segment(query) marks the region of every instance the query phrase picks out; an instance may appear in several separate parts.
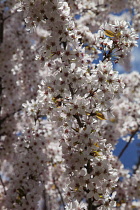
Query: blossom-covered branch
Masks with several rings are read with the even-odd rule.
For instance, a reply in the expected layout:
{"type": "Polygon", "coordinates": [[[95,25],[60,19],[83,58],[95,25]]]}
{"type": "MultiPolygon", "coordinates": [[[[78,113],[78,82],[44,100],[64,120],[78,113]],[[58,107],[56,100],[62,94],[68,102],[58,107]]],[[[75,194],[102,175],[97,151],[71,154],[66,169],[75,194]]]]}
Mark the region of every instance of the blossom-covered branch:
{"type": "MultiPolygon", "coordinates": [[[[138,130],[139,119],[139,89],[140,77],[138,73],[124,74],[120,76],[113,66],[118,62],[126,66],[131,54],[131,49],[137,45],[138,36],[135,29],[138,31],[138,21],[139,9],[137,5],[137,0],[126,2],[121,0],[121,4],[110,1],[97,1],[33,0],[12,1],[8,0],[0,2],[0,13],[4,22],[4,31],[2,27],[3,22],[0,23],[0,34],[1,44],[0,55],[1,59],[2,97],[2,120],[1,160],[1,188],[2,196],[0,204],[1,209],[39,209],[43,208],[48,210],[62,208],[68,210],[90,210],[97,209],[101,210],[117,208],[118,207],[131,209],[139,194],[139,172],[139,167],[133,176],[129,176],[129,171],[125,169],[120,161],[113,153],[119,138],[123,138],[129,145],[138,130]],[[115,16],[111,12],[121,12],[124,8],[126,16],[115,16]],[[128,11],[134,10],[134,18],[128,11]],[[132,193],[132,199],[129,198],[132,193]]],[[[126,148],[119,154],[121,156],[126,148]]]]}

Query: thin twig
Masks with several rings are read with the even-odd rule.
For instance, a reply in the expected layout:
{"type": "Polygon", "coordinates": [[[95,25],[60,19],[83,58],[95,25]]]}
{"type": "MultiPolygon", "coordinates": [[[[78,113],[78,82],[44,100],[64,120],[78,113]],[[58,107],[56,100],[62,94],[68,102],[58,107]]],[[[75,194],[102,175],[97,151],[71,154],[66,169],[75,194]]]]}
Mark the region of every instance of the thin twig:
{"type": "Polygon", "coordinates": [[[91,89],[91,91],[87,97],[84,99],[90,98],[88,97],[93,97],[94,95],[94,93],[96,93],[98,89],[97,87],[97,89],[93,91],[91,89]]]}
{"type": "Polygon", "coordinates": [[[6,191],[4,183],[0,174],[0,181],[3,187],[4,192],[5,196],[7,194],[6,191]]]}
{"type": "Polygon", "coordinates": [[[47,204],[46,191],[44,187],[43,193],[43,197],[44,201],[42,210],[48,210],[47,204]]]}
{"type": "Polygon", "coordinates": [[[80,128],[81,128],[85,125],[81,122],[79,115],[77,114],[76,114],[74,115],[73,115],[76,119],[80,128]]]}
{"type": "Polygon", "coordinates": [[[63,205],[63,206],[65,210],[65,203],[61,192],[55,181],[55,178],[53,178],[53,181],[56,188],[57,189],[61,199],[61,201],[63,205]]]}
{"type": "Polygon", "coordinates": [[[106,54],[105,55],[103,59],[102,58],[102,62],[105,61],[105,60],[110,58],[112,53],[113,49],[110,49],[108,53],[106,54]]]}
{"type": "Polygon", "coordinates": [[[136,129],[132,134],[133,135],[131,135],[129,140],[120,153],[118,157],[120,160],[120,158],[123,154],[129,145],[131,143],[132,139],[139,130],[140,129],[136,129]]]}
{"type": "Polygon", "coordinates": [[[0,124],[1,124],[7,119],[18,112],[22,110],[22,108],[19,108],[19,109],[9,114],[7,114],[4,118],[0,119],[0,124]]]}
{"type": "Polygon", "coordinates": [[[69,84],[69,87],[71,94],[73,100],[74,93],[75,94],[72,87],[71,88],[71,84],[69,84]]]}
{"type": "MultiPolygon", "coordinates": [[[[12,16],[18,13],[19,13],[18,10],[19,8],[20,10],[20,7],[18,8],[12,13],[3,19],[3,21],[4,21],[8,19],[12,16]]],[[[21,10],[20,13],[22,12],[23,13],[21,10]]]]}

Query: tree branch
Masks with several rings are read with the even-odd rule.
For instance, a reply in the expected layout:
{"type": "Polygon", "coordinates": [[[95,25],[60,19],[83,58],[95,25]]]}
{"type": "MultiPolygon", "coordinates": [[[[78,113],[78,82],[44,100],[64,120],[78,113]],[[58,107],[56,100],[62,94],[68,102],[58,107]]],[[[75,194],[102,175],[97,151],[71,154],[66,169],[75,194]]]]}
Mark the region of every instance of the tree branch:
{"type": "Polygon", "coordinates": [[[132,134],[130,137],[129,141],[127,143],[122,150],[118,156],[119,160],[120,158],[123,154],[129,145],[131,143],[132,139],[139,130],[139,128],[137,128],[132,134]]]}

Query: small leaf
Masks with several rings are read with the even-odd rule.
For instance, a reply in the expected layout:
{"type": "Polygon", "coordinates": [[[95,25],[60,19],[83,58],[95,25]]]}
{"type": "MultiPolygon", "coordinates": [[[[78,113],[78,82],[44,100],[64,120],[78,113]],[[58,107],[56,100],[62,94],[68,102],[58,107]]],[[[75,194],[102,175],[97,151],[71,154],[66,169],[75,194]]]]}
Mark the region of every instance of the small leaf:
{"type": "Polygon", "coordinates": [[[109,120],[113,123],[117,122],[118,121],[114,118],[112,118],[109,120]]]}
{"type": "Polygon", "coordinates": [[[100,198],[103,198],[103,195],[99,195],[100,198]]]}
{"type": "Polygon", "coordinates": [[[120,37],[121,35],[121,33],[119,31],[116,35],[116,37],[120,37]]]}
{"type": "Polygon", "coordinates": [[[105,35],[111,37],[115,37],[117,35],[115,33],[109,30],[105,30],[104,28],[105,35]]]}
{"type": "Polygon", "coordinates": [[[100,112],[96,111],[96,117],[101,120],[106,120],[105,116],[100,112]]]}
{"type": "Polygon", "coordinates": [[[97,157],[101,155],[100,154],[98,151],[93,151],[89,154],[92,155],[93,157],[97,157]]]}
{"type": "Polygon", "coordinates": [[[120,32],[116,33],[114,33],[114,32],[110,30],[105,30],[104,28],[105,35],[111,37],[118,37],[116,38],[120,37],[121,33],[120,32]]]}
{"type": "Polygon", "coordinates": [[[57,187],[53,184],[51,187],[52,190],[55,190],[56,188],[57,187]]]}
{"type": "Polygon", "coordinates": [[[55,163],[52,164],[54,168],[55,167],[58,165],[55,163]]]}
{"type": "Polygon", "coordinates": [[[75,187],[74,190],[76,192],[80,189],[77,187],[75,187]]]}
{"type": "Polygon", "coordinates": [[[94,143],[93,145],[97,147],[99,147],[98,143],[94,143]]]}
{"type": "Polygon", "coordinates": [[[86,112],[86,114],[87,116],[91,116],[91,113],[86,112]]]}

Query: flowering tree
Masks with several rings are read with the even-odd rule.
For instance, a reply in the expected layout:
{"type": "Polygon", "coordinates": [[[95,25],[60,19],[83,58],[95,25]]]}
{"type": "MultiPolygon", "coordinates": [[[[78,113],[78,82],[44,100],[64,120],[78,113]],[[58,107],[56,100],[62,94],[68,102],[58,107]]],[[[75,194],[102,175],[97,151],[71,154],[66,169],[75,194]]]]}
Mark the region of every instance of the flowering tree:
{"type": "Polygon", "coordinates": [[[64,209],[68,210],[121,209],[140,209],[139,197],[140,193],[140,170],[138,162],[132,173],[125,169],[119,159],[137,134],[139,139],[140,123],[140,74],[135,72],[119,75],[115,68],[116,63],[123,65],[128,72],[130,70],[131,50],[137,43],[140,21],[140,9],[138,0],[105,1],[101,0],[90,1],[56,0],[2,0],[0,4],[0,32],[1,84],[0,88],[1,96],[1,139],[0,143],[1,155],[1,164],[0,187],[1,192],[0,203],[1,209],[32,210],[36,209],[45,210],[64,209]],[[126,144],[118,157],[112,155],[119,138],[123,138],[126,144]],[[123,11],[122,15],[114,15],[123,11]]]}

